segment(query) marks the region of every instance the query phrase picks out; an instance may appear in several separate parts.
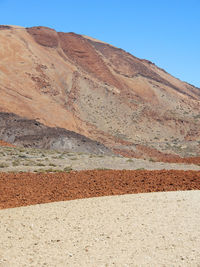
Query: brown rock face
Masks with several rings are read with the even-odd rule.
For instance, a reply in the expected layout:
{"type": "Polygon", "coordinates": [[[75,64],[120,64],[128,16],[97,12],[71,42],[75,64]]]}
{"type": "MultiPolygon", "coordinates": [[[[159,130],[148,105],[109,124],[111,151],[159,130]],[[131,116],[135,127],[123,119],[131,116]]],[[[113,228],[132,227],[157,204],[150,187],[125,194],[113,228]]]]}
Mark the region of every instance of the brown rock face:
{"type": "Polygon", "coordinates": [[[35,41],[39,44],[47,47],[56,48],[58,45],[58,39],[57,32],[55,30],[45,27],[31,27],[33,28],[28,28],[27,31],[30,35],[32,35],[35,41]]]}
{"type": "Polygon", "coordinates": [[[150,151],[158,150],[162,153],[182,156],[198,156],[200,152],[200,89],[179,80],[164,71],[151,62],[137,58],[122,50],[92,38],[71,33],[58,33],[54,30],[44,27],[35,27],[26,29],[21,27],[0,26],[0,112],[11,112],[29,119],[35,119],[47,126],[64,128],[78,133],[100,142],[115,150],[142,157],[141,146],[151,148],[144,150],[143,156],[150,157],[150,151]]]}

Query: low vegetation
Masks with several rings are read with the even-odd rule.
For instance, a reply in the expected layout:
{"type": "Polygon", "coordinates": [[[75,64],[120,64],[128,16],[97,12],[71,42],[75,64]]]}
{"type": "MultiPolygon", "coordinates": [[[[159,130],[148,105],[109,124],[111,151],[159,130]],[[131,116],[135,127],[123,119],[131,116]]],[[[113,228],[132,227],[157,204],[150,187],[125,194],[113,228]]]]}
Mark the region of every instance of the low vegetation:
{"type": "MultiPolygon", "coordinates": [[[[139,170],[146,169],[157,169],[166,168],[166,166],[161,163],[155,162],[154,159],[150,158],[147,160],[128,158],[120,156],[114,156],[86,154],[82,153],[64,152],[52,150],[37,149],[29,148],[6,147],[0,146],[0,171],[3,172],[70,172],[74,170],[79,170],[94,169],[98,170],[121,169],[139,170]]],[[[200,168],[197,164],[194,168],[200,168]]],[[[170,168],[170,165],[167,167],[170,168]]],[[[195,163],[198,164],[199,162],[195,163]]]]}

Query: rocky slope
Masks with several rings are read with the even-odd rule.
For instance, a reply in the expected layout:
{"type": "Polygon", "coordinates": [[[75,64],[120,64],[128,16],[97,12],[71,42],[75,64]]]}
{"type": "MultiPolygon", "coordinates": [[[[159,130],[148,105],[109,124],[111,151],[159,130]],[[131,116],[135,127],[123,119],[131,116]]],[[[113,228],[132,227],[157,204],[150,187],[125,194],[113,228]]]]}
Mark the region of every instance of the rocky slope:
{"type": "MultiPolygon", "coordinates": [[[[44,125],[39,122],[21,117],[11,113],[0,113],[0,138],[18,146],[31,147],[39,148],[52,149],[61,151],[78,152],[88,153],[95,154],[101,154],[112,155],[111,151],[102,144],[98,142],[76,133],[62,128],[54,127],[49,127],[44,125]]],[[[0,145],[10,145],[0,141],[0,145]]]]}
{"type": "Polygon", "coordinates": [[[72,33],[61,33],[45,27],[24,28],[15,26],[0,26],[0,112],[11,112],[23,117],[40,122],[47,126],[64,128],[78,133],[104,144],[118,153],[139,157],[150,156],[157,157],[166,153],[182,156],[197,156],[200,152],[200,89],[181,81],[172,76],[149,61],[137,58],[126,52],[113,46],[88,37],[72,33]]]}

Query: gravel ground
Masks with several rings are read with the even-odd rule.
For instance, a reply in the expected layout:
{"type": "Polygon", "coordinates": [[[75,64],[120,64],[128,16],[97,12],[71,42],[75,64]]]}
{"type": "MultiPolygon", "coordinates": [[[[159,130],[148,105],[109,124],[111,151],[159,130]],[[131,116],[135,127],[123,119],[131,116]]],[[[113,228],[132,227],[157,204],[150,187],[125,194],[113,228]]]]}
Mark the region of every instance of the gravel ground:
{"type": "Polygon", "coordinates": [[[165,170],[159,171],[154,171],[140,170],[136,171],[126,170],[91,170],[89,171],[73,171],[69,173],[64,172],[58,173],[0,173],[0,208],[11,208],[19,206],[23,206],[60,201],[70,200],[82,198],[88,198],[100,196],[119,195],[135,193],[141,193],[165,191],[199,190],[200,190],[200,172],[194,171],[165,170]]]}
{"type": "Polygon", "coordinates": [[[194,267],[200,264],[200,191],[181,191],[177,192],[169,192],[114,196],[68,201],[2,210],[0,212],[0,267],[53,266],[63,267],[84,266],[92,267],[109,266],[189,266],[194,267]]]}

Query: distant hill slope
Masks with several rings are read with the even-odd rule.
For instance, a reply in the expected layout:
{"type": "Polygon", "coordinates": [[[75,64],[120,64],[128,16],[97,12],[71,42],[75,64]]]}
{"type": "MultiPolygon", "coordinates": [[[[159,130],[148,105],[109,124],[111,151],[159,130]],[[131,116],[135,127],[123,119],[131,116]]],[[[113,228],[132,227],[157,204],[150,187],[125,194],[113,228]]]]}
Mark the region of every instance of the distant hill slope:
{"type": "Polygon", "coordinates": [[[37,120],[47,126],[64,128],[81,134],[108,146],[118,153],[139,156],[155,149],[163,152],[176,154],[182,156],[192,156],[200,153],[200,89],[177,79],[147,60],[137,58],[121,49],[88,37],[71,33],[61,33],[45,27],[24,28],[15,26],[0,26],[0,111],[13,113],[31,119],[37,120]]]}

